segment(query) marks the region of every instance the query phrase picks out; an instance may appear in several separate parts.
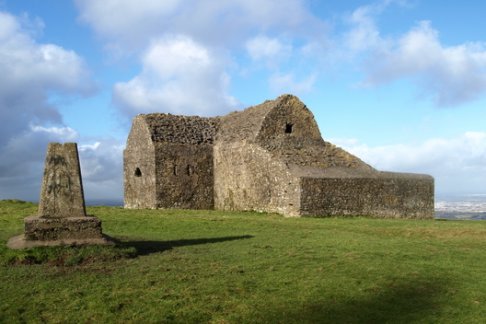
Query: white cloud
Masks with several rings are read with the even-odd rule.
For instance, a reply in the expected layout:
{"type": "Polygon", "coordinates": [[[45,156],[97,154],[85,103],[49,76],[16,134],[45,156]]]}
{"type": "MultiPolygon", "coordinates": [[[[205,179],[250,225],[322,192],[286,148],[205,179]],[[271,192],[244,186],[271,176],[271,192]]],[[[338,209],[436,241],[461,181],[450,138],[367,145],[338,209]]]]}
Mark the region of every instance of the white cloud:
{"type": "Polygon", "coordinates": [[[114,88],[114,100],[129,116],[136,113],[167,112],[182,114],[215,115],[232,110],[236,104],[236,100],[228,94],[229,77],[224,70],[224,57],[185,36],[172,36],[162,38],[152,42],[151,46],[144,53],[142,59],[142,72],[131,80],[123,83],[117,83],[114,88]]]}
{"type": "Polygon", "coordinates": [[[91,93],[94,89],[93,83],[89,81],[89,76],[86,71],[88,71],[83,61],[76,53],[53,44],[38,44],[23,30],[18,20],[9,14],[0,12],[0,70],[2,73],[1,78],[8,78],[8,82],[2,82],[2,94],[6,94],[9,91],[15,91],[21,85],[27,85],[35,90],[44,91],[62,91],[87,94],[91,93]]]}
{"type": "MultiPolygon", "coordinates": [[[[292,42],[296,39],[302,48],[307,44],[323,38],[327,28],[324,22],[313,15],[306,0],[242,0],[220,1],[209,0],[193,1],[184,0],[158,1],[145,1],[113,0],[104,1],[90,0],[76,0],[81,20],[93,28],[110,49],[121,55],[141,55],[142,71],[130,80],[116,84],[113,91],[114,103],[127,114],[165,111],[182,114],[195,114],[212,115],[234,109],[236,102],[228,93],[230,86],[230,71],[247,69],[241,54],[245,49],[254,62],[259,61],[274,71],[286,70],[288,76],[292,72],[278,67],[287,63],[293,52],[292,42]],[[277,39],[265,35],[280,35],[277,39]]],[[[286,88],[298,87],[301,92],[307,85],[294,81],[291,87],[288,80],[286,88]]]]}
{"type": "MultiPolygon", "coordinates": [[[[178,0],[156,1],[146,0],[134,2],[129,0],[76,0],[81,20],[93,28],[109,47],[122,54],[146,52],[153,40],[173,35],[184,35],[206,48],[225,49],[234,62],[227,60],[221,69],[227,72],[238,59],[240,50],[245,50],[254,62],[263,62],[273,76],[269,80],[270,88],[279,88],[276,84],[282,75],[296,74],[288,68],[299,64],[304,54],[306,66],[313,65],[318,69],[327,64],[332,68],[338,64],[347,66],[357,60],[361,62],[365,74],[362,85],[377,86],[405,78],[416,84],[421,96],[431,98],[440,106],[454,106],[473,100],[486,93],[485,60],[486,44],[466,43],[453,46],[445,46],[440,42],[438,32],[427,23],[423,22],[400,37],[383,35],[378,26],[377,17],[393,4],[403,7],[410,5],[406,0],[383,0],[358,8],[347,17],[348,29],[344,34],[335,37],[334,42],[329,41],[327,24],[312,13],[307,0],[238,0],[224,1],[204,0],[198,1],[178,0]],[[266,35],[280,35],[276,39],[266,35]],[[280,77],[275,75],[277,70],[280,77]]],[[[129,85],[131,94],[125,101],[141,100],[140,96],[167,97],[146,84],[146,79],[134,78],[129,85]]],[[[173,95],[180,101],[180,89],[176,88],[173,95]]],[[[151,102],[140,102],[139,106],[151,106],[151,102]]],[[[244,71],[256,71],[245,67],[244,71]]]]}
{"type": "Polygon", "coordinates": [[[55,141],[60,141],[65,142],[74,141],[79,135],[72,129],[68,127],[52,127],[30,126],[28,130],[11,137],[8,142],[3,148],[0,161],[0,175],[5,175],[9,177],[16,176],[21,176],[29,169],[23,167],[26,165],[42,163],[44,157],[48,142],[55,141]]]}
{"type": "Polygon", "coordinates": [[[373,17],[383,10],[383,7],[369,6],[363,6],[355,10],[347,19],[348,23],[353,26],[345,35],[344,40],[345,46],[353,52],[357,52],[367,50],[379,46],[383,41],[373,17]]]}
{"type": "Polygon", "coordinates": [[[416,78],[423,89],[423,95],[427,96],[429,92],[439,106],[452,106],[475,99],[486,93],[486,44],[470,43],[447,47],[442,45],[439,40],[439,33],[431,27],[430,23],[424,21],[400,38],[392,47],[378,53],[373,62],[368,65],[368,77],[367,82],[373,84],[379,84],[406,77],[416,78]]]}
{"type": "MultiPolygon", "coordinates": [[[[48,138],[52,138],[53,139],[58,138],[64,141],[73,141],[78,137],[78,133],[73,129],[69,127],[55,127],[31,126],[31,134],[35,134],[35,136],[42,134],[48,138]]],[[[24,143],[19,146],[26,146],[24,143]]],[[[18,141],[18,138],[13,139],[18,141]]]]}
{"type": "Polygon", "coordinates": [[[439,32],[432,27],[430,22],[422,21],[400,37],[394,38],[382,36],[375,22],[376,18],[391,2],[384,2],[378,5],[361,7],[354,11],[348,18],[351,28],[344,36],[344,47],[343,52],[347,52],[356,58],[368,54],[367,58],[362,62],[366,76],[363,84],[368,86],[381,85],[401,79],[408,79],[416,83],[421,96],[432,98],[438,106],[455,106],[478,98],[486,93],[486,43],[466,43],[454,46],[446,46],[441,43],[439,37],[439,32]]]}
{"type": "Polygon", "coordinates": [[[284,44],[282,41],[277,38],[271,38],[263,35],[259,35],[255,37],[248,40],[245,45],[247,51],[251,58],[256,61],[261,60],[268,61],[266,62],[270,63],[278,59],[287,57],[291,54],[292,46],[288,44],[284,44]]]}
{"type": "Polygon", "coordinates": [[[104,203],[109,202],[121,203],[123,195],[123,155],[124,145],[113,139],[104,139],[88,144],[79,145],[79,154],[86,202],[100,202],[104,203]]]}
{"type": "Polygon", "coordinates": [[[52,127],[30,126],[28,130],[10,136],[6,145],[1,146],[0,159],[0,199],[7,198],[11,198],[33,200],[38,200],[40,191],[40,185],[42,178],[44,160],[48,142],[68,142],[76,140],[78,135],[74,130],[68,127],[52,127]]]}
{"type": "Polygon", "coordinates": [[[455,138],[441,138],[431,139],[417,145],[401,144],[372,147],[354,140],[332,140],[332,142],[344,148],[378,169],[405,172],[425,173],[433,175],[436,181],[436,190],[440,193],[473,193],[484,192],[484,185],[486,181],[486,132],[467,132],[455,138]]]}
{"type": "Polygon", "coordinates": [[[90,0],[76,1],[81,11],[81,19],[92,26],[99,33],[111,37],[119,37],[123,34],[129,33],[135,29],[142,28],[148,31],[157,27],[158,22],[164,17],[172,14],[177,7],[182,1],[176,0],[167,0],[163,1],[151,0],[139,0],[135,2],[128,0],[106,0],[102,1],[90,0]]]}
{"type": "Polygon", "coordinates": [[[198,44],[188,37],[178,36],[163,39],[153,42],[144,55],[143,60],[144,69],[149,72],[154,72],[160,77],[166,79],[170,79],[179,75],[190,73],[194,69],[202,70],[206,69],[212,65],[210,54],[208,50],[202,46],[198,44]]]}
{"type": "Polygon", "coordinates": [[[5,12],[0,12],[0,119],[2,123],[0,130],[0,198],[8,197],[12,198],[37,199],[42,172],[42,166],[48,141],[70,141],[78,137],[75,131],[63,125],[60,113],[49,101],[51,95],[63,96],[68,95],[87,95],[92,93],[95,87],[89,76],[84,62],[76,53],[53,44],[39,44],[31,36],[36,34],[35,28],[40,28],[44,25],[37,20],[31,22],[26,15],[20,18],[5,12]]]}
{"type": "Polygon", "coordinates": [[[304,34],[312,34],[321,33],[324,28],[323,23],[316,18],[308,9],[304,0],[237,0],[225,1],[203,0],[198,1],[178,0],[168,0],[164,1],[150,0],[137,1],[125,0],[109,0],[105,1],[91,0],[75,0],[80,12],[80,19],[89,25],[102,37],[108,40],[114,47],[131,53],[134,48],[144,48],[152,39],[157,38],[165,34],[185,34],[200,42],[213,45],[218,44],[240,46],[241,41],[248,38],[257,31],[264,32],[270,30],[275,30],[281,33],[304,34]]]}
{"type": "Polygon", "coordinates": [[[315,83],[317,79],[317,74],[311,74],[302,79],[298,80],[294,73],[283,73],[285,74],[276,73],[271,76],[269,80],[271,90],[275,93],[279,94],[286,93],[290,93],[298,95],[301,95],[312,91],[315,83]]]}
{"type": "Polygon", "coordinates": [[[0,85],[0,116],[3,126],[0,130],[0,146],[5,144],[12,135],[29,129],[30,123],[38,124],[47,123],[61,123],[61,118],[57,110],[48,103],[48,97],[50,93],[69,94],[89,94],[94,90],[94,86],[90,79],[84,62],[77,54],[53,44],[39,44],[34,41],[27,32],[23,31],[22,26],[17,18],[7,13],[0,12],[0,85]]]}
{"type": "MultiPolygon", "coordinates": [[[[13,198],[37,201],[39,197],[44,165],[48,142],[75,142],[79,140],[79,133],[68,127],[53,127],[31,126],[30,130],[13,138],[3,150],[0,161],[0,199],[13,198]]],[[[120,203],[123,196],[123,153],[124,145],[113,139],[102,139],[92,143],[78,145],[78,147],[85,198],[87,202],[120,203]]]]}

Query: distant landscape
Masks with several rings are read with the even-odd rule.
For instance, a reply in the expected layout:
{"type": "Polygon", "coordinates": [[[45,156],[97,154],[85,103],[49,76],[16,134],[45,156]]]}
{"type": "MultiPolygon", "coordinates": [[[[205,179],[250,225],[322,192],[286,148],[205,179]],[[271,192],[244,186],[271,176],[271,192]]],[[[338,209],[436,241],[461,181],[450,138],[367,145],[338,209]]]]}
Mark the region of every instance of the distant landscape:
{"type": "Polygon", "coordinates": [[[486,194],[471,194],[469,195],[445,195],[436,197],[435,207],[436,213],[436,218],[445,219],[463,219],[482,220],[486,220],[486,194]]]}

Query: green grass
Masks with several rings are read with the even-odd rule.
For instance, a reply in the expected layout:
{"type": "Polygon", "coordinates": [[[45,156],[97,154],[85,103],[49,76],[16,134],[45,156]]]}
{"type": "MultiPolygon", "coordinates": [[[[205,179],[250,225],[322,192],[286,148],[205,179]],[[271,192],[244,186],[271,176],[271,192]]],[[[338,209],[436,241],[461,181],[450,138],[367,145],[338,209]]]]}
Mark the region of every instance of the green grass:
{"type": "Polygon", "coordinates": [[[267,323],[486,323],[486,221],[441,221],[383,220],[361,218],[287,219],[277,215],[250,213],[232,213],[213,211],[176,211],[128,210],[110,207],[88,208],[88,212],[102,219],[104,232],[120,241],[117,247],[64,247],[11,251],[5,245],[8,238],[22,232],[23,217],[37,213],[35,204],[4,200],[0,205],[0,322],[98,322],[267,323]]]}

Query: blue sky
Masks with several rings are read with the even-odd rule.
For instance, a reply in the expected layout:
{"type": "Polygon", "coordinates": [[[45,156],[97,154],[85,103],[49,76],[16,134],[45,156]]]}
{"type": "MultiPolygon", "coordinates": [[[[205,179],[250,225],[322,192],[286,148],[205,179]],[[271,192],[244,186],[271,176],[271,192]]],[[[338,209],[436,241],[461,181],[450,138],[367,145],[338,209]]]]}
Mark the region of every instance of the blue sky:
{"type": "Polygon", "coordinates": [[[158,112],[210,116],[219,115],[260,103],[284,93],[295,93],[313,111],[324,138],[350,151],[378,169],[393,171],[427,173],[435,176],[437,195],[486,193],[486,74],[485,5],[483,1],[384,0],[380,1],[254,0],[215,1],[87,0],[62,1],[54,0],[0,0],[0,117],[3,126],[0,130],[0,198],[38,199],[45,150],[49,141],[76,141],[79,145],[86,200],[106,199],[121,200],[123,195],[122,154],[132,117],[139,113],[158,112]]]}

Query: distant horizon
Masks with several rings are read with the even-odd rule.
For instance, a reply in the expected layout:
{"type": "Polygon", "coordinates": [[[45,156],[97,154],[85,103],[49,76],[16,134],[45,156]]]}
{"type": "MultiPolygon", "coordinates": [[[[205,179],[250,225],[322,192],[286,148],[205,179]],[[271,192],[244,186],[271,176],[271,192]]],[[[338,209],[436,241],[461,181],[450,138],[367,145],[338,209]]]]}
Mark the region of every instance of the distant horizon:
{"type": "MultiPolygon", "coordinates": [[[[447,201],[451,202],[460,201],[471,201],[471,200],[486,203],[486,193],[468,194],[458,193],[460,194],[444,194],[435,196],[435,203],[442,201],[447,201]],[[459,199],[463,197],[463,200],[459,199]],[[465,200],[464,198],[470,198],[465,200]]],[[[101,199],[84,199],[87,206],[103,205],[110,206],[123,206],[124,202],[123,197],[119,198],[101,199]]],[[[15,198],[2,198],[1,200],[18,200],[25,201],[38,204],[39,200],[37,199],[27,199],[27,200],[15,198]]]]}
{"type": "MultiPolygon", "coordinates": [[[[442,197],[436,197],[435,204],[435,219],[462,220],[486,220],[486,194],[478,194],[483,199],[477,200],[478,196],[471,195],[465,195],[442,197]],[[469,199],[463,200],[468,197],[477,198],[472,200],[469,199]]],[[[123,199],[120,200],[112,199],[85,200],[86,207],[95,207],[99,206],[112,207],[124,207],[123,199]]],[[[38,201],[26,200],[28,202],[38,204],[38,201]]]]}

